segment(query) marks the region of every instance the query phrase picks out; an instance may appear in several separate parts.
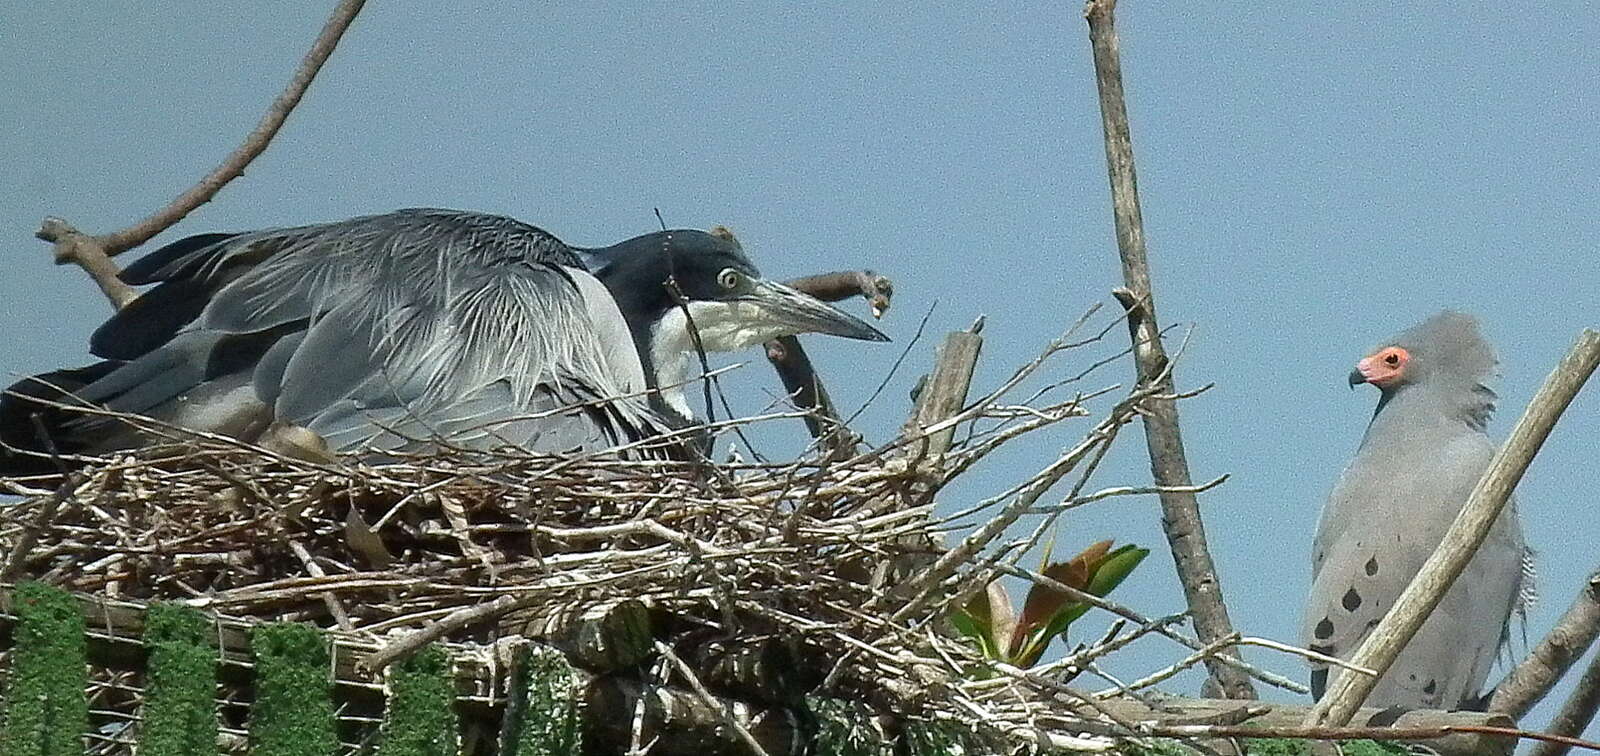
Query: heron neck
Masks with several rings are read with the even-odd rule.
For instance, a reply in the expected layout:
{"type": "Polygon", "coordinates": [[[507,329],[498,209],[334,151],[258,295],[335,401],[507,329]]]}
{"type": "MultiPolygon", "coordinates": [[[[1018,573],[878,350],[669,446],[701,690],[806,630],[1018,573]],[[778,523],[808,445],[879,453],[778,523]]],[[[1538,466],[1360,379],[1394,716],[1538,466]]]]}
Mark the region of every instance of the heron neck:
{"type": "Polygon", "coordinates": [[[651,326],[646,343],[648,348],[640,348],[641,354],[648,354],[646,371],[647,379],[653,387],[659,389],[664,404],[687,420],[695,417],[688,403],[684,389],[689,376],[689,354],[693,349],[692,339],[680,310],[671,310],[651,326]]]}

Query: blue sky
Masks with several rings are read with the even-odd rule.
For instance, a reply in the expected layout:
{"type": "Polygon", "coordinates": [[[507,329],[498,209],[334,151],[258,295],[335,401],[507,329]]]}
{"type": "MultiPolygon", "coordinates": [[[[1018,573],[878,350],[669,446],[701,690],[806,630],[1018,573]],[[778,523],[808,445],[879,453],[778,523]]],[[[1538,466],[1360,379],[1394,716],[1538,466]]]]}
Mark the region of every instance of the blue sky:
{"type": "MultiPolygon", "coordinates": [[[[979,387],[994,385],[1119,282],[1089,50],[1076,3],[934,4],[582,3],[553,8],[513,3],[371,3],[270,150],[240,179],[158,242],[192,233],[300,224],[423,204],[508,213],[577,244],[605,244],[655,228],[654,207],[674,226],[730,225],[765,272],[775,277],[869,265],[897,281],[896,308],[884,325],[898,346],[811,340],[834,393],[847,408],[865,400],[932,303],[931,336],[989,316],[979,387]]],[[[1501,412],[1491,430],[1501,436],[1582,326],[1600,325],[1595,217],[1600,16],[1580,2],[1523,4],[1395,2],[1178,4],[1128,1],[1118,16],[1155,287],[1163,320],[1194,327],[1178,381],[1216,387],[1181,406],[1194,477],[1234,476],[1202,502],[1234,620],[1247,633],[1293,640],[1318,506],[1358,440],[1377,397],[1343,385],[1352,363],[1377,341],[1447,306],[1477,313],[1502,356],[1501,412]]],[[[12,334],[0,349],[0,369],[14,375],[86,361],[86,337],[108,308],[77,270],[51,267],[47,246],[30,238],[44,214],[62,215],[89,232],[111,231],[145,215],[211,169],[255,123],[318,31],[332,2],[244,4],[3,3],[0,18],[0,303],[12,334]]],[[[1529,627],[1534,638],[1547,629],[1600,559],[1592,545],[1600,530],[1597,393],[1592,386],[1569,410],[1519,490],[1530,542],[1540,551],[1545,599],[1529,627]]],[[[1063,524],[1063,548],[1110,536],[1158,548],[1120,598],[1154,615],[1181,608],[1153,501],[1122,499],[1081,510],[1063,524]]],[[[1080,432],[1073,427],[979,469],[944,498],[953,507],[1017,481],[1080,432]]],[[[884,440],[904,417],[906,389],[932,353],[926,341],[860,422],[868,437],[884,440]]],[[[1100,483],[1146,482],[1141,441],[1130,433],[1100,483]]],[[[1139,645],[1113,668],[1134,677],[1181,655],[1161,642],[1139,645]]],[[[742,406],[759,407],[772,383],[759,364],[731,383],[742,406]]],[[[1303,679],[1295,660],[1252,653],[1261,664],[1303,679]]]]}

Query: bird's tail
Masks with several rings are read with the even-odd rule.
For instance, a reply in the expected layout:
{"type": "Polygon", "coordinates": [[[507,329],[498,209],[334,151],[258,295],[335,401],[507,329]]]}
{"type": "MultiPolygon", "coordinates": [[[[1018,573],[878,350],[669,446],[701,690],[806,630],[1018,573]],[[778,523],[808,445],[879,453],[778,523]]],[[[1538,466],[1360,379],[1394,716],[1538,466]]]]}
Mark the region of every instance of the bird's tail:
{"type": "Polygon", "coordinates": [[[0,393],[0,476],[22,476],[45,475],[80,466],[70,458],[90,451],[95,439],[73,429],[71,421],[83,417],[72,408],[89,405],[76,397],[76,392],[110,373],[125,363],[109,360],[85,367],[59,370],[24,378],[0,393]]]}

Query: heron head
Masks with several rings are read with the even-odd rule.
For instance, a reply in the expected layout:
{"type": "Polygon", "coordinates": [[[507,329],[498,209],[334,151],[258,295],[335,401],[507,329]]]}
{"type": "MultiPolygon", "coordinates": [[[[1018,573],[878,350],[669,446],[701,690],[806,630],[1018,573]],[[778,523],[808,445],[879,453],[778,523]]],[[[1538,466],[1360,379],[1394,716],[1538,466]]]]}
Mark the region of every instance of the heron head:
{"type": "Polygon", "coordinates": [[[591,255],[598,264],[597,274],[627,311],[656,311],[661,325],[686,329],[686,321],[691,319],[707,351],[735,351],[782,336],[817,333],[871,341],[889,341],[888,337],[873,326],[806,293],[763,277],[731,233],[719,227],[710,232],[682,229],[652,233],[591,255]],[[654,300],[654,306],[645,305],[640,299],[654,300]]]}

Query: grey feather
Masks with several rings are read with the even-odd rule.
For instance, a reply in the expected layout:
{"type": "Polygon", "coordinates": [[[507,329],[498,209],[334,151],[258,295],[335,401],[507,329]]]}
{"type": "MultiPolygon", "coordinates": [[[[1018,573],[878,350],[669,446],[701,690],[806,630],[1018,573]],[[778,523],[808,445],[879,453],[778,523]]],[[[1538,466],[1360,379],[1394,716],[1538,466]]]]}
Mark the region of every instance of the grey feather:
{"type": "MultiPolygon", "coordinates": [[[[1312,649],[1347,659],[1386,613],[1441,540],[1496,450],[1483,431],[1495,398],[1487,386],[1495,367],[1493,352],[1470,317],[1446,311],[1384,344],[1403,347],[1411,355],[1403,381],[1386,388],[1356,455],[1337,482],[1321,514],[1313,551],[1313,585],[1304,616],[1304,642],[1312,649]]],[[[1523,538],[1514,503],[1499,518],[1475,557],[1369,697],[1369,705],[1417,708],[1457,708],[1476,702],[1508,631],[1508,618],[1532,583],[1524,581],[1523,538]]],[[[1314,688],[1322,689],[1333,672],[1322,666],[1313,672],[1314,688]]]]}
{"type": "MultiPolygon", "coordinates": [[[[271,422],[307,428],[324,436],[333,452],[417,450],[429,438],[478,449],[509,445],[535,450],[599,450],[654,431],[663,423],[638,393],[646,387],[643,371],[618,306],[566,245],[535,227],[494,215],[420,209],[325,224],[215,237],[215,243],[188,244],[138,270],[140,281],[159,281],[188,297],[206,297],[202,308],[187,300],[184,312],[198,312],[174,337],[86,388],[82,396],[128,412],[188,418],[196,429],[259,433],[271,422]],[[247,338],[249,349],[218,350],[247,338]],[[246,385],[253,408],[240,399],[246,385]],[[559,411],[573,402],[590,405],[559,411]]],[[[139,352],[154,334],[173,328],[170,317],[146,324],[134,313],[102,331],[107,350],[139,352]]]]}

